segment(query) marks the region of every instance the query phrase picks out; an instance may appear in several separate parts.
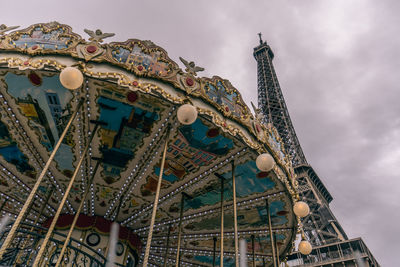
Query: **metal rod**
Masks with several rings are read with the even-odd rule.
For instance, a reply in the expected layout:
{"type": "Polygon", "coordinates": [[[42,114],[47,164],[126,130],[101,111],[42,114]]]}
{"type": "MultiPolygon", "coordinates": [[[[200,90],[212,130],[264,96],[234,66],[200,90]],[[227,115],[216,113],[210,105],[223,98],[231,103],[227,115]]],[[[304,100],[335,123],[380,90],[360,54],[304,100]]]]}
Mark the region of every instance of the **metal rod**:
{"type": "Polygon", "coordinates": [[[181,199],[180,208],[180,212],[178,230],[178,239],[177,250],[176,261],[176,265],[174,266],[179,267],[180,265],[180,251],[181,243],[182,225],[183,212],[184,206],[184,202],[185,196],[184,192],[182,192],[181,199]]]}
{"type": "Polygon", "coordinates": [[[96,124],[89,138],[89,140],[85,147],[81,157],[76,167],[72,177],[69,184],[64,193],[63,199],[61,201],[56,213],[53,218],[52,222],[46,235],[43,242],[42,241],[41,247],[37,255],[33,264],[33,266],[39,266],[39,263],[42,256],[47,246],[47,244],[54,229],[63,207],[68,197],[70,191],[80,170],[80,168],[82,164],[86,154],[88,150],[92,140],[96,132],[99,125],[100,124],[96,124]]]}
{"type": "MultiPolygon", "coordinates": [[[[29,232],[33,232],[35,226],[38,222],[50,198],[54,190],[54,186],[52,186],[50,190],[47,193],[45,201],[41,208],[37,217],[34,222],[32,227],[30,228],[29,232]]],[[[27,234],[24,242],[21,247],[22,252],[25,248],[29,240],[28,239],[30,235],[28,234],[27,234]]],[[[16,262],[18,263],[22,256],[22,255],[18,257],[17,258],[16,262]]],[[[28,261],[29,261],[31,256],[29,256],[28,261]]]]}
{"type": "MultiPolygon", "coordinates": [[[[34,224],[35,226],[38,222],[40,218],[40,217],[44,211],[45,208],[49,201],[51,196],[55,189],[55,188],[53,185],[50,190],[47,194],[44,204],[41,209],[39,213],[39,214],[35,220],[34,224]]],[[[32,226],[30,232],[33,232],[34,226],[32,226]]]]}
{"type": "Polygon", "coordinates": [[[216,255],[216,248],[217,238],[215,237],[213,237],[213,267],[215,267],[216,255]]]}
{"type": "Polygon", "coordinates": [[[273,266],[276,267],[276,256],[275,252],[274,239],[272,231],[272,227],[270,211],[269,206],[268,197],[266,200],[266,206],[268,222],[268,225],[270,237],[271,246],[272,250],[273,262],[273,266]]]}
{"type": "Polygon", "coordinates": [[[0,259],[2,258],[6,250],[14,239],[15,234],[20,224],[33,200],[36,193],[42,181],[46,174],[49,167],[59,148],[71,125],[83,103],[84,99],[81,98],[76,109],[72,115],[50,156],[36,182],[22,208],[9,233],[2,246],[0,250],[0,259]]]}
{"type": "Polygon", "coordinates": [[[274,235],[274,241],[275,245],[276,257],[277,266],[280,266],[279,253],[279,249],[277,241],[277,236],[275,232],[274,235]]]}
{"type": "Polygon", "coordinates": [[[149,231],[147,239],[145,252],[143,264],[144,267],[147,267],[150,250],[151,243],[154,225],[157,208],[159,200],[159,196],[160,192],[162,179],[163,175],[166,156],[170,129],[170,125],[169,125],[167,130],[167,134],[164,146],[163,154],[161,163],[161,167],[157,186],[155,198],[153,208],[152,214],[149,231]]]}
{"type": "Polygon", "coordinates": [[[166,251],[164,257],[164,265],[162,266],[166,267],[167,265],[168,251],[169,249],[170,235],[171,230],[172,226],[170,225],[169,224],[167,238],[166,247],[166,251]]]}
{"type": "Polygon", "coordinates": [[[78,219],[81,211],[86,198],[89,193],[91,185],[93,182],[96,173],[101,161],[99,159],[96,163],[96,164],[86,190],[83,197],[82,198],[79,206],[77,211],[76,212],[68,233],[63,245],[62,249],[58,257],[57,263],[56,263],[55,267],[57,267],[60,265],[67,247],[69,243],[71,237],[78,219]]]}
{"type": "Polygon", "coordinates": [[[236,192],[235,173],[235,167],[234,160],[231,161],[232,167],[232,184],[233,190],[232,188],[233,194],[233,209],[234,215],[233,213],[234,219],[234,229],[235,249],[235,266],[238,267],[239,267],[239,256],[238,245],[239,247],[238,240],[238,234],[237,217],[236,192]]]}
{"type": "Polygon", "coordinates": [[[223,267],[223,255],[224,249],[223,245],[224,235],[224,208],[223,204],[224,200],[224,178],[222,177],[220,177],[221,183],[221,203],[220,207],[221,211],[221,222],[220,241],[220,267],[223,267]]]}
{"type": "Polygon", "coordinates": [[[255,267],[256,267],[255,262],[255,244],[254,240],[255,236],[253,235],[251,235],[252,251],[252,266],[255,267]]]}

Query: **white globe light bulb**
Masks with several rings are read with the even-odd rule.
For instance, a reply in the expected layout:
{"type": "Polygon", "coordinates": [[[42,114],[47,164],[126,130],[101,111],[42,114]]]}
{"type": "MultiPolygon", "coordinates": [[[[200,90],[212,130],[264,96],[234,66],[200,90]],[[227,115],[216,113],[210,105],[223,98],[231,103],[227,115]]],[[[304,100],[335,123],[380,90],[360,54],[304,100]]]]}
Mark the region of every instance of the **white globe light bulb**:
{"type": "Polygon", "coordinates": [[[302,218],[308,215],[310,211],[308,204],[302,201],[297,201],[299,202],[296,202],[293,208],[294,213],[298,216],[302,218]]]}
{"type": "Polygon", "coordinates": [[[184,104],[178,108],[177,115],[179,122],[185,125],[189,125],[193,123],[194,123],[197,118],[198,114],[196,107],[195,107],[192,105],[188,104],[184,104]]]}
{"type": "Polygon", "coordinates": [[[83,82],[83,76],[82,72],[78,69],[73,67],[66,67],[61,71],[60,76],[60,81],[63,86],[68,89],[73,90],[74,90],[82,86],[83,82]]]}
{"type": "Polygon", "coordinates": [[[312,246],[311,245],[308,241],[304,240],[302,240],[299,244],[298,248],[299,252],[303,254],[304,255],[308,255],[310,254],[312,250],[312,246]]]}
{"type": "Polygon", "coordinates": [[[256,160],[256,165],[258,169],[262,171],[267,172],[273,169],[275,162],[273,158],[270,154],[266,153],[263,153],[258,156],[256,160]]]}

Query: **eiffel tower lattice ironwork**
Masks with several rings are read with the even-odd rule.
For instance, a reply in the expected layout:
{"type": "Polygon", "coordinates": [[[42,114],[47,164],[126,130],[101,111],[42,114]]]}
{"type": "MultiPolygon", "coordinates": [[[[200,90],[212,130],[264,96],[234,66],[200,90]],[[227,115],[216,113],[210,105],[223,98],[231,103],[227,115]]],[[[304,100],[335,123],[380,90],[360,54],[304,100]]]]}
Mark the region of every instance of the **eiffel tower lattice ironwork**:
{"type": "MultiPolygon", "coordinates": [[[[261,33],[259,33],[260,44],[254,48],[254,56],[257,62],[258,90],[258,108],[262,111],[266,123],[272,123],[277,130],[284,144],[285,150],[291,157],[299,185],[299,193],[301,200],[306,202],[310,208],[310,214],[302,219],[303,228],[307,237],[315,249],[311,256],[303,256],[296,252],[288,259],[297,260],[297,263],[290,266],[299,266],[305,264],[308,266],[325,266],[324,264],[328,262],[331,264],[335,263],[347,264],[348,255],[355,255],[359,252],[364,253],[362,259],[369,266],[380,266],[378,264],[361,239],[349,240],[343,229],[329,208],[329,204],[333,198],[316,173],[308,163],[301,147],[292,123],[272,62],[274,54],[269,46],[261,37],[261,33]],[[331,254],[321,253],[328,248],[331,254]]],[[[355,259],[350,257],[353,262],[355,259]]]]}

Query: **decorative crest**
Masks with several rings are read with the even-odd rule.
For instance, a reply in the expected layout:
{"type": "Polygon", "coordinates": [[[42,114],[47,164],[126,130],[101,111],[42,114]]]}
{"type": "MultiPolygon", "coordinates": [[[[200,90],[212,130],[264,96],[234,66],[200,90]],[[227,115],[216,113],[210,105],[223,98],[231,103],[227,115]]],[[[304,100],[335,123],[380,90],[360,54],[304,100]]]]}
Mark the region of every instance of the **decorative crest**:
{"type": "Polygon", "coordinates": [[[85,32],[90,36],[89,40],[92,41],[98,42],[99,43],[103,42],[103,39],[114,36],[116,34],[112,33],[104,33],[99,29],[98,28],[95,32],[87,29],[84,29],[85,32]]]}
{"type": "Polygon", "coordinates": [[[264,114],[263,114],[261,109],[254,107],[256,106],[252,103],[254,102],[251,102],[252,107],[255,113],[255,119],[261,123],[264,122],[264,116],[265,118],[264,114]]]}
{"type": "Polygon", "coordinates": [[[179,58],[183,64],[184,64],[186,68],[185,70],[186,72],[195,76],[197,76],[197,74],[196,72],[204,71],[204,68],[198,66],[197,67],[193,61],[191,61],[189,62],[184,59],[181,57],[179,57],[179,58]]]}
{"type": "Polygon", "coordinates": [[[7,31],[13,30],[21,26],[12,26],[8,27],[4,24],[1,24],[0,27],[0,35],[4,35],[7,31]]]}

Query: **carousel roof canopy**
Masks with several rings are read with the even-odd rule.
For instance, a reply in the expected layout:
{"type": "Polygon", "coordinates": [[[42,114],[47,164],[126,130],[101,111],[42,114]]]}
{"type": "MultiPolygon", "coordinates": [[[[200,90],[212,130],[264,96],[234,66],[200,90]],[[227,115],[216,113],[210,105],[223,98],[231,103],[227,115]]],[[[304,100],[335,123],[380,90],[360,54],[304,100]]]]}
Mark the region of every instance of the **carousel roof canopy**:
{"type": "Polygon", "coordinates": [[[279,255],[284,255],[290,250],[297,231],[297,219],[292,209],[296,196],[293,168],[276,131],[271,125],[264,124],[258,110],[253,115],[238,91],[229,81],[216,76],[209,78],[198,78],[197,73],[203,69],[192,62],[181,58],[185,71],[167,56],[167,52],[150,41],[131,39],[124,42],[104,43],[104,39],[112,35],[99,31],[84,30],[89,36],[88,40],[73,32],[69,26],[52,22],[45,24],[36,24],[24,29],[18,30],[2,25],[0,37],[0,191],[4,213],[18,214],[74,111],[79,107],[77,116],[62,142],[37,192],[26,220],[33,222],[37,217],[43,222],[54,216],[79,161],[84,157],[62,212],[70,215],[76,213],[85,191],[90,196],[84,200],[83,213],[89,216],[101,216],[108,220],[117,222],[138,235],[144,244],[147,238],[165,143],[167,144],[163,176],[152,241],[150,261],[156,262],[164,256],[168,229],[171,225],[171,249],[177,246],[177,230],[182,193],[188,194],[183,208],[182,262],[196,266],[210,266],[212,259],[213,237],[219,238],[220,221],[221,179],[223,179],[225,252],[224,263],[229,267],[234,257],[233,218],[232,161],[236,183],[238,236],[250,242],[251,234],[256,236],[255,254],[258,261],[272,263],[265,200],[268,199],[273,231],[276,235],[279,255]],[[60,82],[60,72],[67,67],[79,69],[83,74],[83,85],[75,90],[66,89],[60,82]],[[176,110],[185,103],[196,107],[199,117],[191,124],[183,124],[178,121],[176,110]],[[268,172],[260,171],[256,165],[256,157],[262,153],[269,153],[277,164],[268,172]],[[49,190],[53,190],[49,202],[44,203],[49,190]],[[43,214],[38,214],[42,205],[46,205],[43,214]],[[84,147],[88,145],[88,153],[84,153],[84,147]]]}

